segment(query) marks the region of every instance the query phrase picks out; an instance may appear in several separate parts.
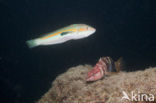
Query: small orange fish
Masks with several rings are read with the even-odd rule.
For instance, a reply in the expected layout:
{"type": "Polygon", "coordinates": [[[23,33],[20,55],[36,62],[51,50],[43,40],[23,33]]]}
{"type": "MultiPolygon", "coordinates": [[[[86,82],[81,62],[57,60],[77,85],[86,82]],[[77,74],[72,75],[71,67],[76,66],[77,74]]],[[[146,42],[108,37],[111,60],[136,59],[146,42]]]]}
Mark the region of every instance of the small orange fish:
{"type": "Polygon", "coordinates": [[[111,73],[112,72],[119,72],[121,67],[122,58],[118,58],[120,59],[116,62],[113,61],[112,58],[108,57],[102,57],[104,58],[100,58],[98,62],[96,64],[91,71],[88,72],[86,80],[87,82],[90,81],[94,81],[98,80],[107,75],[111,73]]]}
{"type": "Polygon", "coordinates": [[[99,60],[91,71],[89,72],[88,73],[86,80],[87,81],[95,81],[100,79],[107,74],[108,74],[108,71],[112,71],[113,67],[114,69],[115,67],[113,60],[109,57],[103,57],[105,58],[100,58],[99,60]]]}

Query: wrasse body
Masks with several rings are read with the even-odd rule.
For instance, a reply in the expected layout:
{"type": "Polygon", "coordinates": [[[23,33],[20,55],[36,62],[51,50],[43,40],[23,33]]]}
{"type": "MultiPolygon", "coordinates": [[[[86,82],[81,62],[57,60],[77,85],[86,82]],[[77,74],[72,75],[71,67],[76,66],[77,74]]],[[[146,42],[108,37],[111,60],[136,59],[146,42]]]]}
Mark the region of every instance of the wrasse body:
{"type": "Polygon", "coordinates": [[[35,39],[29,40],[28,39],[27,43],[30,48],[35,47],[41,45],[50,45],[63,43],[70,40],[79,39],[87,37],[92,34],[96,31],[95,28],[92,27],[88,25],[84,24],[73,24],[71,25],[70,25],[66,27],[59,29],[53,32],[47,34],[41,37],[35,39]]]}
{"type": "Polygon", "coordinates": [[[86,81],[95,81],[100,79],[106,75],[110,73],[108,72],[116,72],[117,71],[116,66],[113,60],[109,57],[102,57],[104,58],[100,58],[98,62],[96,64],[91,71],[88,72],[87,76],[86,81]]]}

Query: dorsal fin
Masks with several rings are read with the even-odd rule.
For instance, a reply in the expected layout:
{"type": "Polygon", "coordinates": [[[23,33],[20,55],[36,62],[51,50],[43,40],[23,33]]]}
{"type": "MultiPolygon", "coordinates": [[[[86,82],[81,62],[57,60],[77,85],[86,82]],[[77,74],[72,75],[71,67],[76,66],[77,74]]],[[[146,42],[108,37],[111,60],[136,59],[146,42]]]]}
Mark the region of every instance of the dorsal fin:
{"type": "Polygon", "coordinates": [[[117,72],[119,72],[124,69],[125,65],[123,58],[124,57],[120,57],[115,63],[115,65],[117,72]]]}

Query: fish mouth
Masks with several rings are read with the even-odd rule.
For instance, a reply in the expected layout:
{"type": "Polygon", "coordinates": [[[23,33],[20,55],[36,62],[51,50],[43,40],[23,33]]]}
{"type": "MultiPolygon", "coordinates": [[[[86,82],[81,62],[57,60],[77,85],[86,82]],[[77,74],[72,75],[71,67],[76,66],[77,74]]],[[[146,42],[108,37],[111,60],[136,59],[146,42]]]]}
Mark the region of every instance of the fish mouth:
{"type": "Polygon", "coordinates": [[[91,27],[88,29],[94,33],[96,30],[94,27],[91,27]]]}
{"type": "Polygon", "coordinates": [[[96,29],[92,27],[89,27],[88,30],[90,33],[91,34],[95,33],[96,31],[96,29]]]}
{"type": "Polygon", "coordinates": [[[92,27],[91,28],[92,34],[96,32],[96,29],[92,27]]]}
{"type": "Polygon", "coordinates": [[[93,76],[89,77],[87,77],[86,80],[87,82],[96,81],[102,78],[102,76],[97,76],[99,77],[93,76]]]}
{"type": "Polygon", "coordinates": [[[87,77],[86,80],[86,82],[94,81],[93,78],[89,77],[87,77]]]}
{"type": "Polygon", "coordinates": [[[96,29],[94,29],[93,32],[94,34],[96,31],[96,29]]]}
{"type": "Polygon", "coordinates": [[[91,33],[92,32],[91,34],[94,34],[96,31],[96,29],[92,29],[91,33]]]}

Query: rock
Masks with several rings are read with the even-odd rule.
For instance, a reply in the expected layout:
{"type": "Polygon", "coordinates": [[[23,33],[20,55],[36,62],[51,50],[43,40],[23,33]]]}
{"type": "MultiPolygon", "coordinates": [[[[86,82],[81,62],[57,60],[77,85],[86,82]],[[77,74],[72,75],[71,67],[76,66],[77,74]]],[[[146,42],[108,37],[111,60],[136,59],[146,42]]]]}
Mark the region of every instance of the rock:
{"type": "Polygon", "coordinates": [[[88,83],[85,81],[87,73],[92,67],[89,65],[81,65],[76,67],[68,68],[70,69],[66,72],[60,75],[56,78],[52,84],[52,86],[47,93],[45,93],[37,103],[156,103],[156,68],[149,68],[143,71],[127,72],[120,72],[106,77],[100,80],[93,82],[88,83]],[[123,95],[123,92],[125,92],[127,96],[128,96],[130,100],[126,99],[122,99],[123,95]],[[132,98],[132,94],[136,95],[135,98],[132,98]],[[145,98],[146,99],[148,100],[146,102],[145,98]]]}

